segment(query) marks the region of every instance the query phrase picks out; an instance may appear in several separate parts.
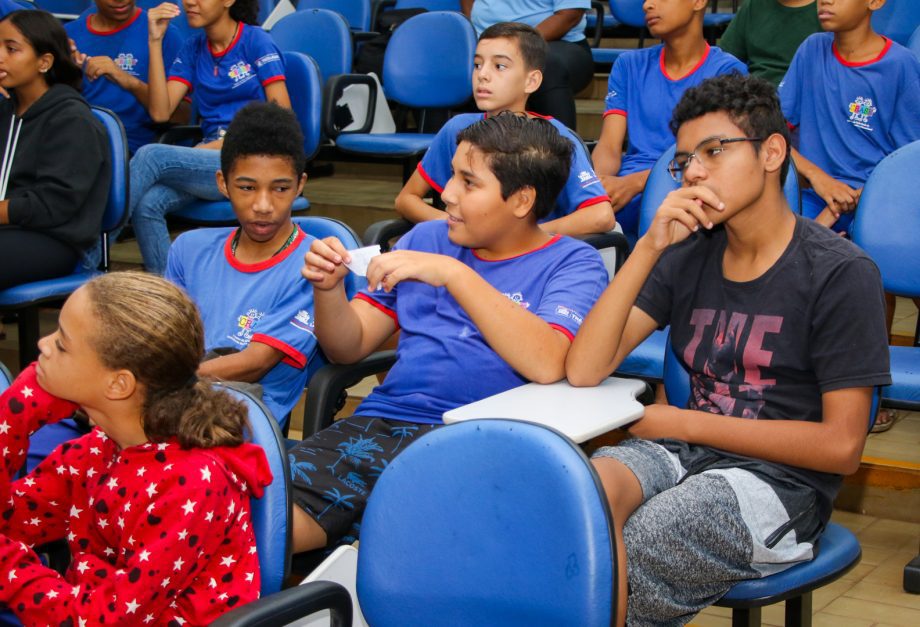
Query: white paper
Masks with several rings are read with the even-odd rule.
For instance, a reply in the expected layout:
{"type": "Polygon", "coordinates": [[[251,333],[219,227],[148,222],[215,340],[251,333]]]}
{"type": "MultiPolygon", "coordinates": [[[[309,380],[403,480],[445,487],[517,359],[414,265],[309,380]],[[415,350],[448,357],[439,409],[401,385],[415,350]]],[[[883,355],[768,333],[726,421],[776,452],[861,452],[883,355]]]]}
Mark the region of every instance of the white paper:
{"type": "Polygon", "coordinates": [[[345,264],[354,274],[366,277],[368,265],[373,258],[381,254],[380,245],[374,245],[348,251],[351,258],[350,262],[345,264]]]}

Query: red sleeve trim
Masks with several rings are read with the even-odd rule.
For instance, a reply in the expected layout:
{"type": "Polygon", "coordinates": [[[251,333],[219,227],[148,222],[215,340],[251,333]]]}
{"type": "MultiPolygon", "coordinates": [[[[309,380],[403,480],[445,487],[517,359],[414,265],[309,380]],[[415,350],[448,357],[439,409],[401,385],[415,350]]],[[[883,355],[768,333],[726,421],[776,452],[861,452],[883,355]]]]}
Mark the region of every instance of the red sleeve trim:
{"type": "Polygon", "coordinates": [[[391,318],[394,322],[396,324],[397,330],[400,328],[397,313],[372,298],[368,295],[362,292],[357,294],[353,299],[365,301],[391,318]]]}
{"type": "Polygon", "coordinates": [[[549,323],[549,326],[561,332],[568,338],[570,342],[574,340],[574,335],[567,329],[557,324],[549,323]]]}
{"type": "Polygon", "coordinates": [[[183,78],[175,76],[171,76],[166,80],[171,81],[179,82],[186,85],[188,87],[190,94],[193,90],[193,85],[187,80],[183,78]]]}
{"type": "Polygon", "coordinates": [[[610,202],[610,197],[606,196],[599,196],[585,200],[575,209],[578,210],[591,206],[604,202],[610,202]]]}
{"type": "Polygon", "coordinates": [[[626,110],[616,109],[612,109],[604,112],[603,117],[605,118],[610,115],[620,115],[624,117],[628,117],[626,110]]]}
{"type": "Polygon", "coordinates": [[[308,358],[299,351],[287,344],[273,337],[258,333],[254,333],[250,341],[264,344],[276,349],[283,353],[285,357],[281,361],[298,369],[306,368],[308,358]]]}
{"type": "Polygon", "coordinates": [[[262,86],[264,87],[272,83],[280,81],[285,81],[286,79],[285,75],[277,75],[268,78],[262,81],[262,86]]]}
{"type": "Polygon", "coordinates": [[[417,170],[422,177],[426,182],[431,187],[439,193],[439,194],[443,192],[443,187],[435,182],[431,177],[424,169],[420,161],[417,167],[417,170]]]}

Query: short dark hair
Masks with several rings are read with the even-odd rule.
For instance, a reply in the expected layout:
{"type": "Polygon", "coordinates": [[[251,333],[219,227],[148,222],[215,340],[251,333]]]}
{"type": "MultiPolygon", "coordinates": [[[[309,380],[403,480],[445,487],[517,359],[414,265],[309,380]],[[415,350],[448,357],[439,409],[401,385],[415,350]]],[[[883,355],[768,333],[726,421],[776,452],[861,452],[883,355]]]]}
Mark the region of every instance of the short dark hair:
{"type": "MultiPolygon", "coordinates": [[[[788,126],[784,117],[776,90],[772,84],[762,79],[733,72],[704,80],[697,86],[686,90],[674,110],[670,125],[675,137],[682,124],[712,112],[725,112],[734,124],[751,137],[766,138],[773,134],[779,134],[786,140],[787,153],[780,171],[780,184],[785,184],[790,162],[790,136],[788,126]]],[[[755,144],[755,150],[759,150],[759,144],[755,144]]]]}
{"type": "Polygon", "coordinates": [[[458,134],[457,143],[468,142],[483,154],[490,169],[499,181],[503,200],[507,200],[512,194],[526,187],[532,187],[535,192],[533,212],[538,220],[546,217],[553,209],[557,198],[569,176],[573,147],[571,142],[562,136],[549,121],[538,118],[533,119],[510,112],[503,112],[498,115],[486,118],[469,126],[458,134]]]}
{"type": "Polygon", "coordinates": [[[50,53],[54,59],[52,65],[44,75],[47,84],[51,86],[58,84],[65,84],[81,92],[83,75],[82,70],[72,59],[67,33],[59,21],[50,13],[40,10],[18,10],[8,14],[4,19],[10,21],[31,45],[38,57],[50,53]]]}
{"type": "Polygon", "coordinates": [[[259,0],[235,0],[234,4],[229,7],[229,16],[236,21],[245,23],[256,27],[259,23],[258,17],[259,13],[259,0]]]}
{"type": "Polygon", "coordinates": [[[547,53],[547,44],[543,37],[532,27],[526,24],[517,22],[499,22],[485,29],[479,37],[479,41],[491,39],[506,38],[516,40],[527,70],[544,70],[547,53]]]}
{"type": "Polygon", "coordinates": [[[252,155],[277,156],[288,159],[298,176],[305,171],[306,159],[303,145],[304,139],[300,126],[293,112],[272,102],[255,101],[248,104],[239,110],[234,117],[226,132],[221,150],[221,169],[225,177],[229,176],[231,170],[237,159],[252,155]]]}

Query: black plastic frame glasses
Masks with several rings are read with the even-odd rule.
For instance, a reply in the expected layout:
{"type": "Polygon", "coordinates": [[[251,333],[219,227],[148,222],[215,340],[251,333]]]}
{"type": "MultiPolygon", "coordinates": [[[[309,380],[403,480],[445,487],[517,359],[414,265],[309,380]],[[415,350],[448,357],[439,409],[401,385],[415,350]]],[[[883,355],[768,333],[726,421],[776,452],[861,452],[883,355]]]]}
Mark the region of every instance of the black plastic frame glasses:
{"type": "Polygon", "coordinates": [[[708,157],[702,157],[698,154],[703,147],[710,144],[714,146],[717,142],[721,152],[725,144],[741,142],[760,142],[765,138],[753,137],[720,138],[714,137],[708,138],[699,143],[691,153],[678,153],[668,164],[668,171],[671,177],[678,183],[682,183],[684,171],[688,168],[692,160],[696,158],[704,169],[709,170],[706,164],[708,157]]]}

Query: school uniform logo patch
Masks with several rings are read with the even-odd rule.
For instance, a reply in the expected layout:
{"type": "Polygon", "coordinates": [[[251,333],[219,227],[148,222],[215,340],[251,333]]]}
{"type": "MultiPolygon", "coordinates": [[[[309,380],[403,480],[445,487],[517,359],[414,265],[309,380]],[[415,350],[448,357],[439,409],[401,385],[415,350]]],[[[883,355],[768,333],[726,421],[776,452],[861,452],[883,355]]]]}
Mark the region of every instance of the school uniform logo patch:
{"type": "Polygon", "coordinates": [[[871,131],[874,130],[869,123],[872,116],[878,111],[874,105],[871,98],[857,97],[854,102],[850,103],[848,109],[850,114],[848,122],[860,129],[871,131]]]}
{"type": "Polygon", "coordinates": [[[314,333],[314,322],[310,313],[305,310],[300,310],[290,322],[290,324],[297,328],[312,334],[314,333]]]}
{"type": "Polygon", "coordinates": [[[115,64],[122,70],[126,72],[133,73],[134,68],[138,63],[138,59],[136,59],[132,53],[120,53],[114,60],[115,64]]]}
{"type": "Polygon", "coordinates": [[[248,310],[245,314],[239,316],[237,320],[238,331],[235,334],[228,336],[229,339],[242,346],[248,345],[258,323],[263,317],[265,313],[253,308],[248,310]]]}

